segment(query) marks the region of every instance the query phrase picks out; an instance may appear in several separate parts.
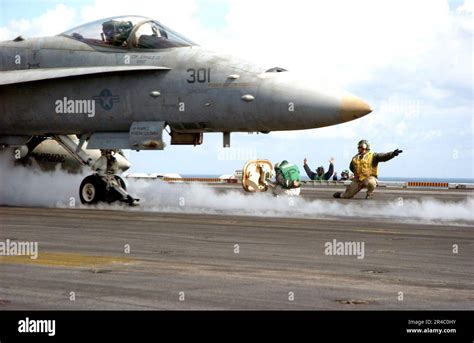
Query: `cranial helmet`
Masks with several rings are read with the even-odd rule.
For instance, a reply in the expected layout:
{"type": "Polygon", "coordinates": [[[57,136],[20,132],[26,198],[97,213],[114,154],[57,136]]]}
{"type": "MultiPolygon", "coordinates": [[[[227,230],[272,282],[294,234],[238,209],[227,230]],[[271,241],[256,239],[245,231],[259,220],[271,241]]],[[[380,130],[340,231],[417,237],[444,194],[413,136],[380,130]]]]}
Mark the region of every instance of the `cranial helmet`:
{"type": "Polygon", "coordinates": [[[275,164],[274,169],[277,170],[281,168],[283,166],[289,163],[288,162],[287,160],[286,160],[282,160],[284,161],[278,162],[279,163],[275,164]]]}
{"type": "Polygon", "coordinates": [[[360,142],[359,140],[358,147],[362,146],[364,149],[369,150],[370,150],[370,145],[368,141],[366,140],[361,140],[360,142]]]}

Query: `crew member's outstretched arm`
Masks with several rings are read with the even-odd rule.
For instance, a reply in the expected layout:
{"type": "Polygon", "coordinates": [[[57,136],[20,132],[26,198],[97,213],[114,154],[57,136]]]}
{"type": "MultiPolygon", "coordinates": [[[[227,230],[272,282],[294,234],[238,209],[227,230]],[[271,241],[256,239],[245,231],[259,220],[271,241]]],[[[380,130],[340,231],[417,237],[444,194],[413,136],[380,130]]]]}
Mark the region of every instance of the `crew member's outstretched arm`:
{"type": "Polygon", "coordinates": [[[402,150],[396,149],[395,151],[386,153],[375,153],[373,159],[373,164],[375,165],[380,162],[386,162],[390,160],[399,155],[399,154],[403,152],[402,150]]]}
{"type": "Polygon", "coordinates": [[[329,180],[333,174],[334,172],[334,164],[332,163],[330,163],[328,171],[324,176],[325,180],[329,180]]]}
{"type": "Polygon", "coordinates": [[[307,164],[306,165],[305,163],[304,168],[308,176],[311,180],[314,180],[316,176],[316,173],[312,171],[311,170],[307,164]]]}

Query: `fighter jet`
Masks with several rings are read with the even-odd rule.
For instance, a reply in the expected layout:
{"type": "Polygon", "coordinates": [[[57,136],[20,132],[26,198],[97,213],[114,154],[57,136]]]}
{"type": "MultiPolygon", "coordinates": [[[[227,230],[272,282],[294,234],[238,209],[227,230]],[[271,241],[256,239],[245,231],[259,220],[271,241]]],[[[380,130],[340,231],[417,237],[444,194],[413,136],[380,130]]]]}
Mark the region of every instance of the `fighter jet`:
{"type": "Polygon", "coordinates": [[[118,174],[119,166],[115,153],[119,150],[163,150],[165,146],[163,139],[164,133],[171,135],[171,145],[202,145],[204,133],[223,133],[223,147],[229,147],[231,132],[262,132],[311,129],[339,124],[359,118],[372,112],[367,103],[346,91],[325,85],[313,78],[303,77],[279,67],[263,68],[256,64],[208,50],[152,19],[135,16],[124,16],[105,19],[83,25],[53,37],[31,38],[20,36],[13,40],[0,43],[0,147],[13,149],[14,158],[21,159],[32,153],[31,149],[44,141],[55,142],[83,165],[92,167],[94,173],[84,179],[79,188],[79,194],[82,204],[94,204],[101,201],[124,201],[134,205],[138,201],[127,192],[125,184],[118,174]],[[102,156],[96,161],[85,148],[100,150],[102,156]]]}

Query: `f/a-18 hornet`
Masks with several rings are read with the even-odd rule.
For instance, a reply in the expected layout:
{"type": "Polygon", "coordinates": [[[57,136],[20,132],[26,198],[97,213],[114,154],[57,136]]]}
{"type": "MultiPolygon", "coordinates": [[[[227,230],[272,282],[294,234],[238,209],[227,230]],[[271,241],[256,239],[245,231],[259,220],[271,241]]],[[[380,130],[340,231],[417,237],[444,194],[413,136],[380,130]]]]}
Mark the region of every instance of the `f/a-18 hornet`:
{"type": "Polygon", "coordinates": [[[125,16],[88,23],[54,37],[30,38],[20,36],[13,40],[0,43],[0,149],[13,149],[13,157],[19,160],[27,158],[40,145],[50,141],[49,147],[59,146],[83,165],[92,167],[93,173],[84,179],[79,188],[80,201],[85,204],[120,201],[136,204],[138,200],[127,192],[125,184],[118,174],[122,164],[129,166],[121,150],[163,150],[165,146],[163,139],[164,133],[170,134],[172,145],[202,145],[204,133],[223,133],[224,148],[230,146],[230,133],[235,132],[262,132],[311,129],[339,124],[359,118],[372,112],[367,103],[345,91],[321,84],[318,80],[301,77],[279,67],[265,69],[253,63],[204,49],[195,43],[154,20],[136,16],[125,16]]]}

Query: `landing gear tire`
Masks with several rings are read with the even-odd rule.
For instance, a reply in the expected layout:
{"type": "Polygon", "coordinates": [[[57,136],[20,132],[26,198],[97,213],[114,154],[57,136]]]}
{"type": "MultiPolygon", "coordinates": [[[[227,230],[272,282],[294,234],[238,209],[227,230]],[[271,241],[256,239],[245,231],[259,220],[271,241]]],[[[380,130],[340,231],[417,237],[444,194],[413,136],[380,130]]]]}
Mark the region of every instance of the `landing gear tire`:
{"type": "Polygon", "coordinates": [[[106,193],[106,185],[104,181],[97,175],[90,175],[83,180],[80,186],[79,192],[81,203],[87,205],[92,205],[104,200],[106,193]]]}

